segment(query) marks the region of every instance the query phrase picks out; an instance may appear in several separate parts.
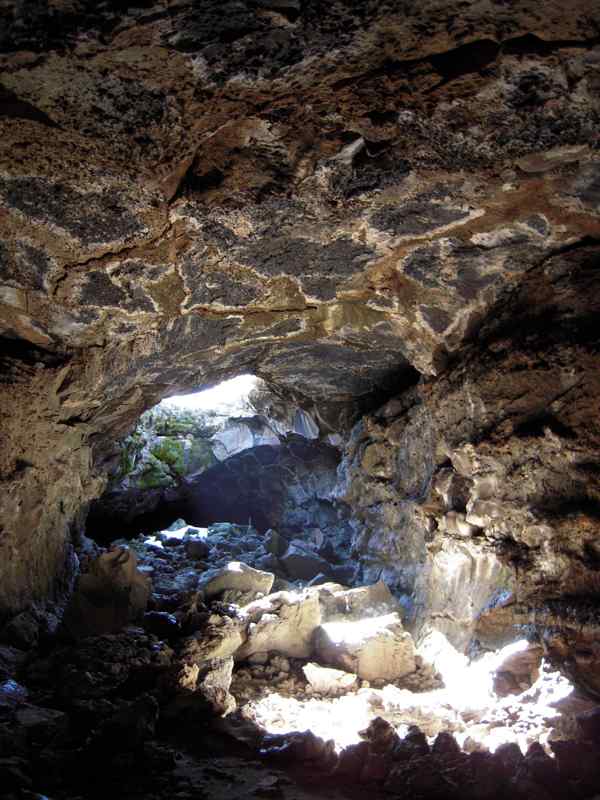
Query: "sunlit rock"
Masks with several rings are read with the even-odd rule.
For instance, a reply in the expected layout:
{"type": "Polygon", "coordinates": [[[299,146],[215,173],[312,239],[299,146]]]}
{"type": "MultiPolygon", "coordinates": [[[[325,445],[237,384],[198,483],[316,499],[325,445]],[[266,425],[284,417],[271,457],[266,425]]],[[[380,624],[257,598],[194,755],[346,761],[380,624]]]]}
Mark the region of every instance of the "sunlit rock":
{"type": "Polygon", "coordinates": [[[356,673],[360,677],[367,680],[395,680],[415,671],[416,667],[414,642],[410,634],[404,630],[400,617],[395,612],[381,617],[377,617],[361,620],[326,622],[318,630],[315,637],[315,648],[317,656],[325,663],[356,673]]]}
{"type": "Polygon", "coordinates": [[[539,677],[543,651],[542,645],[530,644],[528,646],[510,654],[497,666],[494,676],[494,690],[497,695],[502,696],[513,694],[520,694],[536,682],[539,677]]]}
{"type": "Polygon", "coordinates": [[[392,594],[383,580],[374,584],[348,589],[331,587],[332,601],[329,601],[327,587],[320,594],[322,605],[326,606],[324,617],[326,621],[338,619],[365,620],[369,618],[384,616],[399,611],[399,602],[392,594]]]}
{"type": "Polygon", "coordinates": [[[213,614],[193,636],[187,638],[181,651],[182,661],[200,664],[210,660],[227,658],[237,652],[246,639],[246,634],[241,620],[234,620],[226,616],[221,616],[213,614]]]}
{"type": "Polygon", "coordinates": [[[314,633],[321,621],[321,614],[318,596],[310,591],[300,592],[288,592],[282,591],[256,601],[241,609],[242,618],[247,620],[247,641],[236,653],[236,660],[242,660],[257,652],[273,651],[290,657],[309,658],[313,652],[314,633]]]}
{"type": "Polygon", "coordinates": [[[199,588],[205,598],[210,599],[228,590],[238,592],[267,595],[270,591],[274,580],[274,574],[257,570],[241,562],[230,562],[226,567],[216,570],[209,571],[202,576],[199,584],[199,588]]]}
{"type": "Polygon", "coordinates": [[[357,687],[357,676],[351,673],[323,666],[310,662],[302,667],[305,676],[313,690],[321,694],[328,695],[336,695],[343,692],[357,687]]]}
{"type": "Polygon", "coordinates": [[[184,541],[185,552],[188,557],[195,560],[200,560],[204,559],[209,555],[210,549],[205,536],[195,534],[191,534],[186,537],[184,541]]]}

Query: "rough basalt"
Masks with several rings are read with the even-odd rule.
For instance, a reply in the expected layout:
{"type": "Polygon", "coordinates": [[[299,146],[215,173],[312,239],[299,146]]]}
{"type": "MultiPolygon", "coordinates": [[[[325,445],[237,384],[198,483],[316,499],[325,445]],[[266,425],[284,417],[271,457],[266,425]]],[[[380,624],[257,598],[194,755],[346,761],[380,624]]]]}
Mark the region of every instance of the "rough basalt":
{"type": "Polygon", "coordinates": [[[58,2],[4,4],[0,10],[0,332],[2,338],[0,492],[0,613],[4,616],[69,590],[77,565],[73,553],[90,501],[101,494],[114,458],[114,441],[128,434],[140,414],[168,394],[207,386],[242,372],[256,373],[313,411],[323,431],[347,434],[360,415],[397,398],[361,421],[348,440],[346,476],[338,491],[357,514],[356,547],[367,575],[384,570],[415,620],[437,614],[464,641],[473,634],[473,614],[494,605],[494,592],[503,587],[529,608],[568,594],[597,599],[598,445],[597,263],[600,249],[599,32],[595,0],[557,1],[465,4],[444,0],[417,3],[292,0],[161,4],[58,2]],[[437,595],[430,590],[453,565],[455,578],[437,595]],[[461,620],[466,590],[472,607],[461,620]]]}

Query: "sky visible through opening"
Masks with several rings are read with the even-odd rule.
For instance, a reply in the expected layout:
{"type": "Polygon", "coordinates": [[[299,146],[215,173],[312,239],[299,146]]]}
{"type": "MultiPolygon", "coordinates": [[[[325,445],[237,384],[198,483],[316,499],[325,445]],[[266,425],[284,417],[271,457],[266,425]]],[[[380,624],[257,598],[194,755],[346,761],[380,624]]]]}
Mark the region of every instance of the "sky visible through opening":
{"type": "Polygon", "coordinates": [[[215,411],[219,413],[233,416],[242,414],[248,411],[247,399],[249,394],[258,384],[259,379],[254,375],[244,374],[223,382],[207,390],[168,398],[162,401],[161,405],[174,409],[198,411],[215,411]]]}

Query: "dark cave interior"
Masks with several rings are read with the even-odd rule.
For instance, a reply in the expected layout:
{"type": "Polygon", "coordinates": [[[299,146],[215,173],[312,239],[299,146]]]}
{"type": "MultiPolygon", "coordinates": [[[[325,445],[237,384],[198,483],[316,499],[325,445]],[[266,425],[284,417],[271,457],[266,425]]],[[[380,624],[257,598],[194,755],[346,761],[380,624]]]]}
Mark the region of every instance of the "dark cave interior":
{"type": "Polygon", "coordinates": [[[261,800],[382,797],[410,800],[592,800],[600,794],[600,137],[600,16],[597,0],[424,1],[360,0],[104,0],[0,1],[0,794],[3,800],[261,800]],[[172,410],[186,393],[221,388],[223,404],[198,414],[172,410]],[[253,378],[247,404],[234,408],[228,381],[253,378]]]}

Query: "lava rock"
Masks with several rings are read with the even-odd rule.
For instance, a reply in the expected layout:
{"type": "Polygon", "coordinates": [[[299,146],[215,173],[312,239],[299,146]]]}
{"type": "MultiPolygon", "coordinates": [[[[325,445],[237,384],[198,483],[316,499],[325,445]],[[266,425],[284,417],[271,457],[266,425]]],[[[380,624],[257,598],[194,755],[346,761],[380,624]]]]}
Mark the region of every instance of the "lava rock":
{"type": "Polygon", "coordinates": [[[204,537],[197,536],[191,535],[193,536],[186,536],[184,540],[185,554],[186,552],[187,557],[196,560],[202,560],[207,558],[210,553],[210,547],[204,537]]]}
{"type": "Polygon", "coordinates": [[[144,629],[162,639],[170,640],[175,638],[181,634],[181,625],[175,616],[167,612],[151,611],[144,614],[143,622],[144,629]]]}
{"type": "Polygon", "coordinates": [[[395,680],[416,671],[415,648],[411,635],[404,630],[399,616],[393,613],[382,617],[376,617],[360,621],[355,620],[326,622],[317,631],[315,637],[315,651],[320,661],[357,674],[361,678],[367,680],[395,680]]]}
{"type": "Polygon", "coordinates": [[[526,648],[510,655],[497,667],[493,679],[494,692],[499,696],[503,697],[512,694],[519,694],[530,687],[539,677],[543,651],[542,646],[530,643],[526,648]]]}
{"type": "Polygon", "coordinates": [[[259,571],[241,562],[231,562],[223,568],[209,571],[202,576],[198,587],[206,599],[213,598],[227,590],[234,590],[238,592],[247,592],[260,593],[265,595],[269,593],[272,587],[275,576],[271,573],[259,571]]]}
{"type": "Polygon", "coordinates": [[[314,633],[322,621],[318,595],[308,590],[303,593],[279,592],[245,607],[242,611],[244,619],[248,620],[247,631],[247,640],[236,654],[236,659],[243,660],[257,652],[273,651],[289,657],[302,658],[309,658],[313,652],[314,633]]]}
{"type": "Polygon", "coordinates": [[[326,561],[315,553],[303,550],[301,547],[291,544],[284,555],[279,559],[290,581],[296,580],[309,581],[316,576],[320,574],[328,574],[330,566],[326,561]]]}
{"type": "Polygon", "coordinates": [[[332,668],[331,669],[309,661],[302,669],[306,678],[313,690],[320,694],[329,695],[337,695],[353,689],[357,688],[357,675],[332,668]]]}
{"type": "Polygon", "coordinates": [[[265,532],[264,545],[267,552],[277,557],[283,556],[287,549],[290,542],[275,530],[270,529],[265,532]]]}
{"type": "Polygon", "coordinates": [[[76,590],[72,597],[64,617],[64,624],[69,633],[76,638],[115,632],[121,629],[131,622],[141,618],[146,609],[151,589],[151,581],[137,569],[137,559],[134,551],[123,547],[118,547],[103,554],[90,564],[89,572],[80,576],[76,590]]]}

